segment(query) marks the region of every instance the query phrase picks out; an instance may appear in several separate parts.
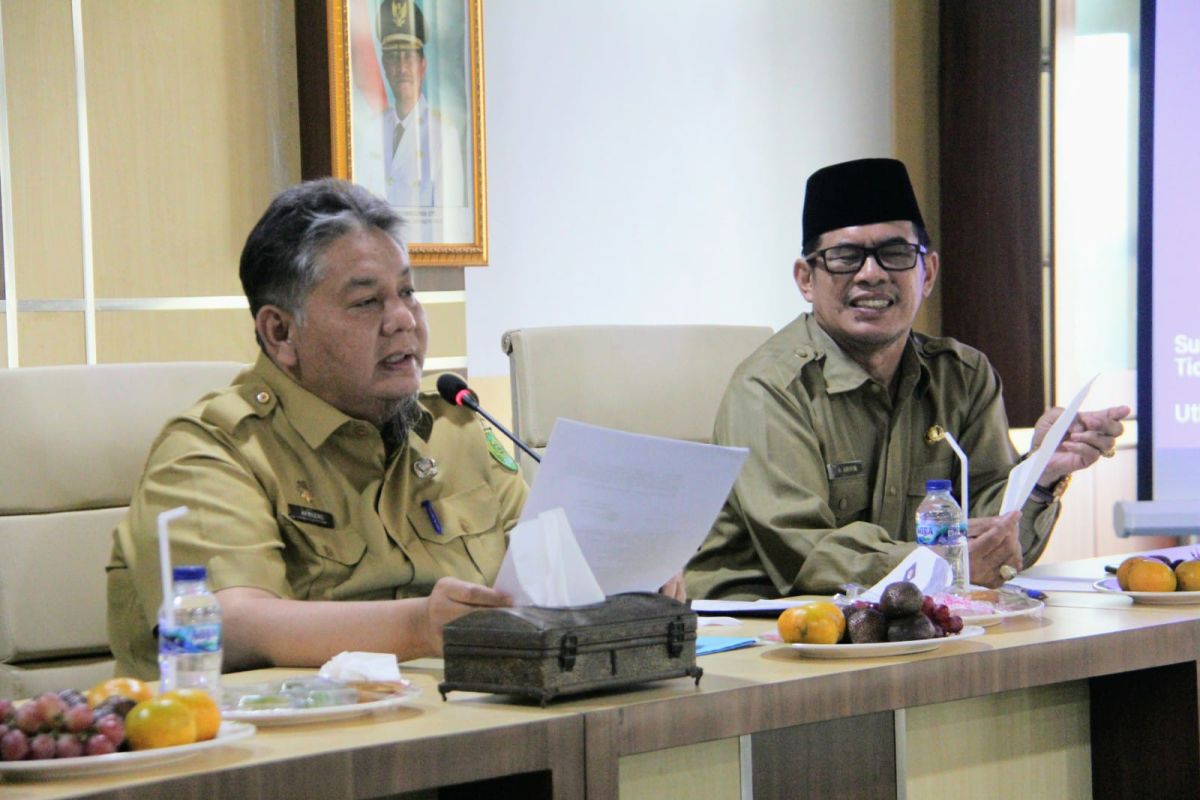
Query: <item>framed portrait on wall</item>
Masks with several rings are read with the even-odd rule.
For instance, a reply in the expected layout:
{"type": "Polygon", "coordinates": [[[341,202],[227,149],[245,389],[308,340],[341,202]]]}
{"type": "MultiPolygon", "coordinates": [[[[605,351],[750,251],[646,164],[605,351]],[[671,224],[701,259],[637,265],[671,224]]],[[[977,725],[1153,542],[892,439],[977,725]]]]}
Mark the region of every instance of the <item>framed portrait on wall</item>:
{"type": "Polygon", "coordinates": [[[481,0],[327,0],[331,119],[332,172],[335,176],[352,180],[391,202],[405,219],[411,258],[415,265],[465,266],[487,264],[486,188],[481,0]]]}

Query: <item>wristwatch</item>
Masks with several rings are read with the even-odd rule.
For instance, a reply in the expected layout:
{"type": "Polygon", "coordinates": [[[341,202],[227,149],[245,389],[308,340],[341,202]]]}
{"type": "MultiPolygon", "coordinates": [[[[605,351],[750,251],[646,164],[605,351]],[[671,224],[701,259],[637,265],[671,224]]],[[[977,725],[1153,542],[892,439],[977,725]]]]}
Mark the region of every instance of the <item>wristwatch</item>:
{"type": "Polygon", "coordinates": [[[1047,505],[1060,499],[1065,492],[1071,481],[1071,474],[1066,474],[1048,488],[1036,484],[1031,492],[1031,497],[1037,502],[1047,505]]]}

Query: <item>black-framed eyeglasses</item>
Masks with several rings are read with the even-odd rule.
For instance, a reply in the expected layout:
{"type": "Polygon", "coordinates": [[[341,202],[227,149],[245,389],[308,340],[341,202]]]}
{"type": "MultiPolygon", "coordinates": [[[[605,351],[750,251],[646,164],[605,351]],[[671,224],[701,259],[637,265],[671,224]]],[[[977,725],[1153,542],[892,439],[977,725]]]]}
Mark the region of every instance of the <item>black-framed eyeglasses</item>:
{"type": "Polygon", "coordinates": [[[918,255],[925,255],[928,251],[923,245],[906,242],[893,242],[871,248],[857,245],[841,245],[823,249],[810,254],[806,260],[820,259],[827,271],[832,274],[856,274],[862,267],[867,257],[874,257],[879,266],[887,271],[908,271],[916,266],[918,255]]]}

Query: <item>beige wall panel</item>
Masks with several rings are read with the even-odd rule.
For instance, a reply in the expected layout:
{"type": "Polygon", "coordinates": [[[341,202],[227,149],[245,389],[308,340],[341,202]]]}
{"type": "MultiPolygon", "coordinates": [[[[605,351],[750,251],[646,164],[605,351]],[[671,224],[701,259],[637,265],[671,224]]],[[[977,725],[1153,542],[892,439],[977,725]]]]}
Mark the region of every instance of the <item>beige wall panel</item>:
{"type": "Polygon", "coordinates": [[[432,304],[424,305],[430,333],[427,357],[462,357],[466,355],[466,334],[465,303],[432,304]]]}
{"type": "MultiPolygon", "coordinates": [[[[3,0],[4,50],[12,179],[13,242],[17,293],[20,298],[82,297],[80,190],[78,140],[70,0],[3,0]]],[[[22,340],[22,362],[27,344],[22,340]]]]}
{"type": "Polygon", "coordinates": [[[19,356],[21,367],[86,363],[84,324],[83,314],[66,312],[20,312],[19,317],[18,332],[20,349],[19,356]]]}
{"type": "Polygon", "coordinates": [[[5,367],[9,366],[8,362],[7,343],[7,327],[6,315],[0,312],[0,367],[5,367]]]}
{"type": "Polygon", "coordinates": [[[87,0],[83,7],[89,114],[96,290],[99,297],[215,295],[241,294],[235,266],[245,237],[278,189],[300,179],[293,3],[289,0],[224,0],[149,2],[142,0],[87,0]]]}
{"type": "Polygon", "coordinates": [[[690,800],[721,800],[740,797],[740,752],[738,738],[721,740],[622,757],[619,761],[619,798],[644,798],[690,800]]]}
{"type": "MultiPolygon", "coordinates": [[[[894,116],[893,145],[895,156],[905,162],[909,170],[928,230],[936,247],[940,232],[940,218],[938,112],[938,7],[936,3],[893,0],[893,112],[894,116]]],[[[936,335],[941,333],[941,296],[939,283],[924,304],[915,323],[916,329],[936,335]]]]}
{"type": "Polygon", "coordinates": [[[249,363],[257,357],[258,349],[254,339],[252,319],[247,309],[231,310],[123,312],[102,312],[97,314],[97,360],[102,363],[196,360],[229,360],[249,363]]]}
{"type": "Polygon", "coordinates": [[[907,796],[910,800],[967,796],[977,800],[1034,797],[1064,800],[1091,798],[1090,725],[1088,686],[1086,680],[915,708],[906,710],[907,796]]]}

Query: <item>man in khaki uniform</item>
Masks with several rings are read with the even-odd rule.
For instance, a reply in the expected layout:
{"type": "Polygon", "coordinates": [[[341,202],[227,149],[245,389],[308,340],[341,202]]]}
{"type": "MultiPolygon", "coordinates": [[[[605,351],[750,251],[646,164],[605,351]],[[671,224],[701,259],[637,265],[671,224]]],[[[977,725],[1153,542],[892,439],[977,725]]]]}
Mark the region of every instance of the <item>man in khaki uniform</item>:
{"type": "Polygon", "coordinates": [[[476,607],[509,605],[509,597],[486,587],[494,579],[527,491],[512,462],[471,412],[418,391],[427,344],[426,316],[416,297],[399,217],[387,203],[344,181],[325,180],[299,185],[277,197],[251,233],[241,256],[241,276],[263,352],[253,367],[167,424],[155,443],[126,519],[116,529],[108,577],[109,635],[120,675],[157,678],[155,626],[161,599],[156,523],[159,512],[185,505],[189,512],[169,526],[173,564],[205,564],[224,615],[225,670],[264,665],[315,666],[346,649],[396,653],[401,659],[440,654],[442,625],[476,607]]]}
{"type": "MultiPolygon", "coordinates": [[[[920,303],[931,292],[939,268],[903,163],[888,159],[865,159],[822,168],[808,180],[803,217],[804,257],[795,262],[794,279],[811,308],[761,346],[735,372],[717,415],[715,443],[748,447],[751,454],[707,540],[684,572],[690,595],[739,599],[837,592],[844,583],[875,584],[916,547],[915,512],[925,494],[926,479],[953,479],[958,495],[960,468],[952,449],[929,434],[936,425],[952,434],[968,456],[970,471],[969,565],[973,583],[995,587],[1042,553],[1058,515],[1058,500],[1070,474],[1111,453],[1128,407],[1079,414],[1022,510],[996,517],[1009,472],[1018,459],[1009,437],[999,378],[982,353],[951,339],[928,337],[911,331],[920,303]]],[[[1036,424],[1035,448],[1063,409],[1049,409],[1036,424]]]]}

